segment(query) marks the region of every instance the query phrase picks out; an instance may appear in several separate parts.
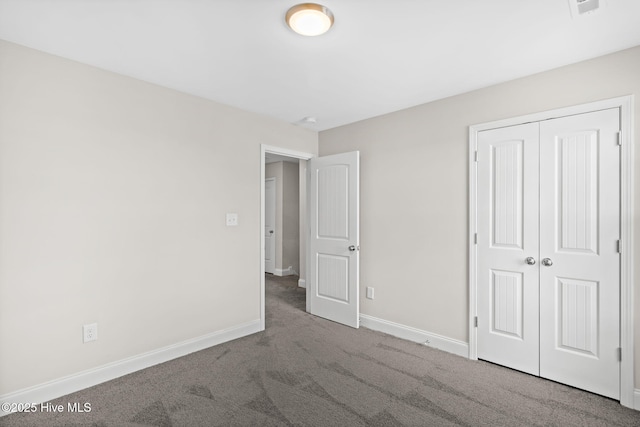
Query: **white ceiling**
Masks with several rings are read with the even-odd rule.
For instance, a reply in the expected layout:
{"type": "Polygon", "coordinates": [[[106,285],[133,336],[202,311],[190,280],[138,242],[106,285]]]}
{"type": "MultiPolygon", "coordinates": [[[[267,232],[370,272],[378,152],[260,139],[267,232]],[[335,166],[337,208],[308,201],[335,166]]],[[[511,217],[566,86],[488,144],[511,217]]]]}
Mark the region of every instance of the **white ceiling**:
{"type": "Polygon", "coordinates": [[[640,0],[609,0],[597,13],[571,18],[569,0],[321,0],[335,15],[335,26],[322,37],[308,38],[295,34],[284,24],[284,14],[298,0],[0,0],[0,38],[95,66],[317,130],[323,130],[624,49],[640,44],[640,0]],[[301,122],[306,115],[318,118],[316,124],[301,122]]]}

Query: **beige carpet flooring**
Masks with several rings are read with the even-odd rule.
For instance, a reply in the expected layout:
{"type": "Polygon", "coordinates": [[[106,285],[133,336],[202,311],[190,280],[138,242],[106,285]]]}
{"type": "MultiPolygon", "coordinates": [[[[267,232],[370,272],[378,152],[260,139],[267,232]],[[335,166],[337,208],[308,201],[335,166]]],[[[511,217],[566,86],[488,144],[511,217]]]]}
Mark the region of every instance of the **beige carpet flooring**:
{"type": "Polygon", "coordinates": [[[296,286],[297,277],[279,278],[270,277],[267,281],[267,327],[266,331],[179,358],[55,400],[51,404],[91,403],[91,413],[48,413],[14,414],[0,418],[2,426],[334,426],[640,426],[640,412],[623,407],[616,401],[481,361],[473,361],[363,328],[356,330],[304,313],[305,291],[296,286]]]}

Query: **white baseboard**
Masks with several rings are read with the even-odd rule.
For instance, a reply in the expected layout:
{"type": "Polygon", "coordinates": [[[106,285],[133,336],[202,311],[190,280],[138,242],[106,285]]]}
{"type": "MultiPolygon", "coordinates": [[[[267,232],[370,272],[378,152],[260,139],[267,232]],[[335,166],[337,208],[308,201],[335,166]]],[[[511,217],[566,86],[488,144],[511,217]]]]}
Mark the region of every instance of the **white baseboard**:
{"type": "Polygon", "coordinates": [[[281,269],[275,268],[273,274],[277,276],[284,276],[293,275],[297,275],[297,273],[293,270],[292,266],[289,266],[289,267],[285,269],[281,269]]]}
{"type": "Polygon", "coordinates": [[[640,411],[640,389],[634,389],[634,396],[633,409],[640,411]]]}
{"type": "Polygon", "coordinates": [[[386,333],[400,338],[419,343],[451,353],[467,358],[469,357],[469,347],[467,343],[439,335],[404,325],[377,318],[368,315],[360,314],[361,325],[370,329],[386,333]]]}
{"type": "MultiPolygon", "coordinates": [[[[128,374],[143,369],[198,351],[229,341],[259,332],[260,328],[260,319],[225,329],[158,349],[64,377],[11,393],[0,396],[0,403],[26,403],[39,404],[128,374]]],[[[0,410],[0,417],[10,413],[0,410]]]]}
{"type": "Polygon", "coordinates": [[[298,282],[298,286],[304,288],[306,288],[306,283],[305,279],[299,279],[298,282]]]}

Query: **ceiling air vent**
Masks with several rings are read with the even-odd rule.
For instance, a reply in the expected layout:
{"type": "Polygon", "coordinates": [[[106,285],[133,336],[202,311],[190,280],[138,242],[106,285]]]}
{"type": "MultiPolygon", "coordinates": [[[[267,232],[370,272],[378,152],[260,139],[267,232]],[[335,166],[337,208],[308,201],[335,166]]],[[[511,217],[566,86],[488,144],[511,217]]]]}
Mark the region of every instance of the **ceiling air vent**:
{"type": "Polygon", "coordinates": [[[604,4],[605,0],[569,0],[571,11],[572,17],[576,17],[582,15],[592,13],[600,9],[604,4]]]}

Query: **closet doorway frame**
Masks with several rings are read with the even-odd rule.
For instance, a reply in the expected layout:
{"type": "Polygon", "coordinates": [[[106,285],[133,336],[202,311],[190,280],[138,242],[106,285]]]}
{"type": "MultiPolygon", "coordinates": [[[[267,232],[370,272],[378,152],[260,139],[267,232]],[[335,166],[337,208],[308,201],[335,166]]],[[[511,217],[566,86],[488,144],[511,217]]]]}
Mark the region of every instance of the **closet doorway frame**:
{"type": "Polygon", "coordinates": [[[469,126],[469,225],[468,229],[469,255],[469,325],[469,359],[477,361],[477,329],[475,321],[477,314],[477,247],[475,242],[477,230],[477,169],[476,156],[478,132],[497,128],[517,125],[614,108],[620,109],[620,122],[621,166],[620,175],[621,195],[621,212],[620,225],[621,231],[620,278],[620,335],[621,355],[620,380],[620,405],[636,409],[634,403],[634,326],[633,322],[634,314],[633,308],[634,259],[633,228],[634,206],[634,141],[633,137],[634,95],[624,96],[495,121],[469,126]]]}

